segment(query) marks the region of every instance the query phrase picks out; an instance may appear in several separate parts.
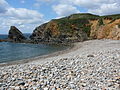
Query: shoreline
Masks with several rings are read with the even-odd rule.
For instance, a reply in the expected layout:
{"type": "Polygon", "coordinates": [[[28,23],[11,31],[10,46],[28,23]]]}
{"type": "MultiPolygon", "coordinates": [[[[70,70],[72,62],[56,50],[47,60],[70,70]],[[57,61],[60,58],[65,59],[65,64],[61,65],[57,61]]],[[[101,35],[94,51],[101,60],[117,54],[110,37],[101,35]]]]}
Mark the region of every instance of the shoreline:
{"type": "Polygon", "coordinates": [[[44,59],[57,56],[63,54],[68,53],[74,49],[75,49],[76,45],[76,43],[71,43],[73,44],[69,44],[69,47],[67,49],[54,52],[50,54],[43,55],[30,58],[29,58],[18,60],[6,62],[4,63],[5,62],[1,63],[0,62],[0,67],[13,65],[22,64],[29,63],[35,61],[44,59]]]}
{"type": "MultiPolygon", "coordinates": [[[[79,42],[73,43],[68,45],[71,46],[67,48],[67,49],[59,51],[54,52],[50,54],[43,55],[30,58],[23,59],[14,61],[12,61],[4,63],[0,63],[0,67],[3,67],[15,65],[28,64],[33,62],[33,63],[38,61],[40,63],[41,61],[41,64],[52,61],[54,61],[54,60],[49,60],[51,61],[45,60],[43,59],[49,59],[50,58],[51,59],[53,56],[53,58],[59,56],[69,53],[71,53],[71,52],[81,48],[84,44],[85,43],[93,41],[96,41],[98,39],[94,40],[89,40],[81,42],[79,42]]],[[[102,40],[98,40],[98,41],[111,40],[109,39],[103,39],[102,40]]]]}

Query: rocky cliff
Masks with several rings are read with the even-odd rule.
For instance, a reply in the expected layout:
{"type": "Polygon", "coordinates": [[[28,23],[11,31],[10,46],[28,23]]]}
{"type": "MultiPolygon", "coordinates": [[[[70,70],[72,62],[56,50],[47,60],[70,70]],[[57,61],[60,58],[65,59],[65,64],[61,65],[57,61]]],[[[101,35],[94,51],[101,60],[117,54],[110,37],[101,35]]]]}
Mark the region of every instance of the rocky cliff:
{"type": "Polygon", "coordinates": [[[21,42],[25,40],[26,40],[26,36],[25,38],[21,31],[14,26],[11,26],[9,32],[8,36],[8,40],[14,42],[21,42]]]}
{"type": "Polygon", "coordinates": [[[84,14],[74,14],[67,17],[52,20],[49,22],[41,25],[35,29],[30,37],[30,38],[36,42],[61,42],[59,43],[67,42],[71,42],[82,41],[90,39],[104,39],[102,38],[110,39],[114,39],[119,40],[120,38],[120,14],[116,15],[100,16],[87,13],[82,13],[84,14]]]}
{"type": "MultiPolygon", "coordinates": [[[[76,15],[73,15],[59,19],[57,19],[51,20],[51,21],[40,26],[35,29],[30,37],[33,40],[37,42],[60,42],[58,43],[70,42],[83,41],[88,39],[90,26],[89,24],[89,20],[87,19],[85,15],[87,14],[83,14],[79,15],[75,14],[76,15]]],[[[92,20],[93,16],[97,18],[98,16],[90,14],[88,14],[88,17],[89,15],[92,20]]]]}
{"type": "Polygon", "coordinates": [[[100,26],[99,22],[100,24],[99,20],[91,21],[90,20],[91,25],[92,23],[90,33],[90,37],[98,39],[104,39],[102,38],[109,39],[120,40],[120,14],[119,17],[115,18],[115,16],[111,17],[112,18],[108,18],[110,17],[109,15],[107,18],[103,17],[102,19],[102,23],[100,26]]]}
{"type": "Polygon", "coordinates": [[[66,42],[71,42],[82,41],[90,39],[104,39],[102,38],[110,39],[114,39],[119,40],[120,38],[120,14],[116,15],[100,16],[87,13],[82,13],[84,14],[74,14],[67,17],[52,20],[49,22],[41,25],[35,29],[30,37],[33,40],[37,42],[61,42],[59,43],[66,42]]]}

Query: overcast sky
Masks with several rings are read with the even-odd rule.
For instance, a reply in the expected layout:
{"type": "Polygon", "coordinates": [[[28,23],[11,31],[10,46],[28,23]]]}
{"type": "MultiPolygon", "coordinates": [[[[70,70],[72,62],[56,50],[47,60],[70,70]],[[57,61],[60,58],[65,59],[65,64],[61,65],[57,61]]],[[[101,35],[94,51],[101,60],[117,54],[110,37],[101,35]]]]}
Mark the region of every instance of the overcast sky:
{"type": "Polygon", "coordinates": [[[75,13],[86,13],[86,12],[95,14],[100,15],[116,14],[120,14],[120,0],[0,0],[0,34],[7,34],[9,29],[9,27],[14,25],[19,28],[22,32],[27,33],[32,33],[35,27],[39,26],[41,24],[54,18],[57,18],[69,15],[75,13]]]}

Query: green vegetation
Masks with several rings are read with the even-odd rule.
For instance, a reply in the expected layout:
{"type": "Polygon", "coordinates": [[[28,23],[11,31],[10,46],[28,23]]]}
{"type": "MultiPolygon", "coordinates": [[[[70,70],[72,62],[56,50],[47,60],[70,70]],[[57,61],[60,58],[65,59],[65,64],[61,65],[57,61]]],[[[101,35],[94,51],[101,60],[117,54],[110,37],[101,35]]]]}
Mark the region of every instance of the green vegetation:
{"type": "Polygon", "coordinates": [[[120,28],[120,24],[119,23],[118,28],[120,28]]]}
{"type": "Polygon", "coordinates": [[[103,19],[101,17],[98,22],[99,22],[99,26],[104,25],[103,19]]]}
{"type": "Polygon", "coordinates": [[[82,18],[89,19],[93,19],[94,20],[99,18],[101,16],[91,14],[89,13],[82,13],[78,14],[74,14],[69,16],[68,18],[71,19],[80,19],[78,18],[84,19],[82,18]]]}
{"type": "Polygon", "coordinates": [[[85,28],[84,26],[83,31],[87,33],[87,36],[90,36],[90,33],[91,27],[89,26],[86,27],[85,28]]]}
{"type": "Polygon", "coordinates": [[[113,20],[120,19],[120,14],[114,14],[116,15],[112,15],[100,16],[104,19],[112,19],[113,20]]]}

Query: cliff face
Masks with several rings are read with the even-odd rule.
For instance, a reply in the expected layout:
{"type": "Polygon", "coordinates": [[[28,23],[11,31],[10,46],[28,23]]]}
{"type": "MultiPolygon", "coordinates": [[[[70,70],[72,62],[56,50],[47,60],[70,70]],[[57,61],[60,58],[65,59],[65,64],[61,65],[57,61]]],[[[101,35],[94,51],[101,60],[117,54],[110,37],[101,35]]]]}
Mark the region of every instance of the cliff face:
{"type": "Polygon", "coordinates": [[[65,42],[69,42],[82,41],[87,39],[87,34],[81,30],[81,29],[74,26],[75,25],[70,24],[67,22],[63,21],[62,23],[58,21],[54,20],[52,21],[49,22],[49,23],[41,25],[41,26],[36,28],[30,38],[36,41],[41,42],[61,42],[59,43],[65,42]]]}
{"type": "Polygon", "coordinates": [[[23,40],[27,40],[26,39],[20,30],[18,30],[15,26],[11,26],[9,31],[8,38],[10,41],[17,42],[22,42],[23,40]]]}
{"type": "Polygon", "coordinates": [[[103,21],[103,25],[99,26],[98,23],[98,21],[97,20],[93,22],[92,23],[90,37],[96,38],[99,39],[104,39],[102,38],[109,39],[120,40],[120,19],[118,19],[114,20],[114,21],[109,19],[109,20],[104,19],[103,21]]]}
{"type": "Polygon", "coordinates": [[[102,16],[94,15],[86,13],[82,14],[74,14],[67,17],[62,18],[58,19],[51,20],[50,22],[43,24],[35,29],[30,37],[33,40],[37,42],[57,42],[61,43],[66,42],[71,42],[82,41],[90,39],[104,39],[102,38],[110,39],[114,39],[119,40],[120,38],[120,15],[116,15],[102,16]]]}

